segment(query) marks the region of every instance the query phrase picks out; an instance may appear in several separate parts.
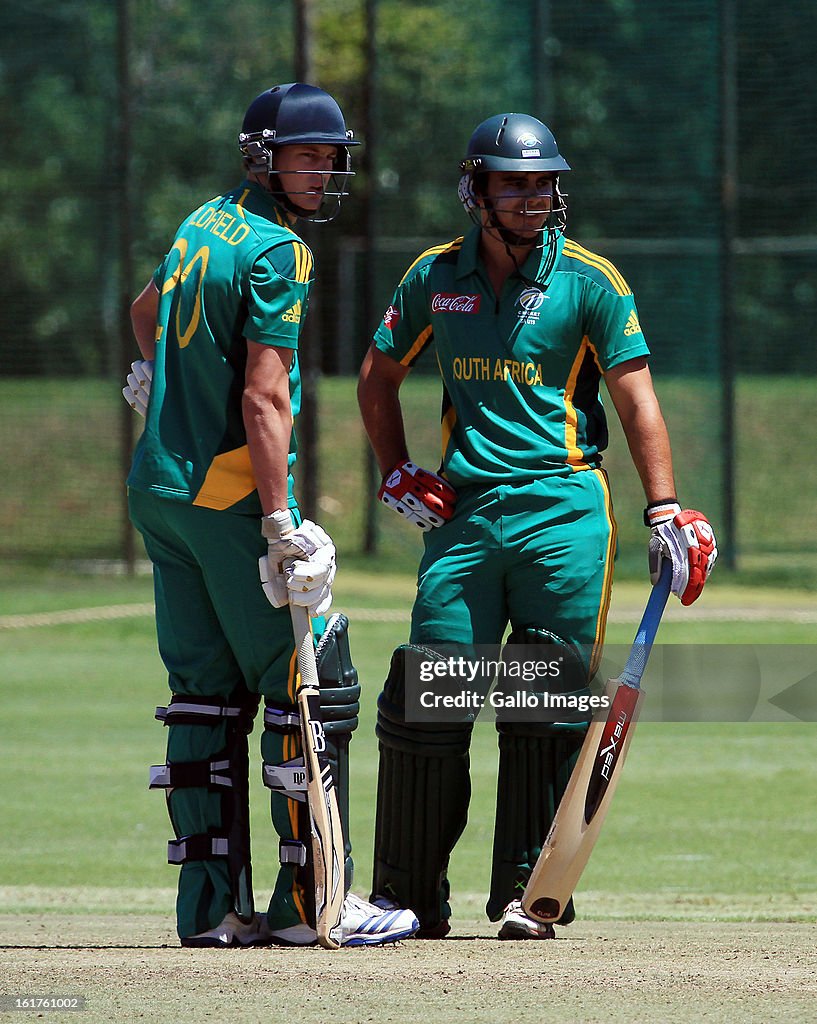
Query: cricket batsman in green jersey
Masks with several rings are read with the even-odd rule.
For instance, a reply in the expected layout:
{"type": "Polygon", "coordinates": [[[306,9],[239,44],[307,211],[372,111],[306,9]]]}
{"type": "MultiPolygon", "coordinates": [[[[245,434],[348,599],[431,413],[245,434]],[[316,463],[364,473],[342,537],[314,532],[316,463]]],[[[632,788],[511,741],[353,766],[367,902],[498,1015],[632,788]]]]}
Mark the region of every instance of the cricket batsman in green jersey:
{"type": "MultiPolygon", "coordinates": [[[[312,253],[294,230],[299,220],[328,221],[337,213],[350,173],[349,148],[356,144],[333,97],[312,85],[292,83],[266,90],[248,107],[238,139],[247,177],[237,188],[204,202],[180,225],[168,253],[132,307],[132,320],[141,355],[123,393],[147,417],[128,480],[130,511],[153,564],[159,650],[169,675],[171,701],[156,714],[168,728],[167,763],[151,768],[151,788],[164,789],[175,838],[169,843],[168,860],[180,866],[176,924],[182,945],[220,947],[271,943],[302,945],[316,942],[306,786],[295,689],[297,664],[288,604],[299,604],[321,619],[330,606],[336,549],[322,527],[301,517],[293,494],[294,424],[300,405],[298,346],[314,275],[312,253]],[[271,788],[272,819],[279,836],[280,872],[266,913],[256,913],[252,888],[249,821],[249,735],[262,698],[264,706],[261,746],[264,782],[271,788]]],[[[325,697],[325,730],[343,817],[348,818],[348,743],[357,722],[360,689],[350,659],[345,616],[331,616],[316,650],[325,697]]],[[[375,945],[409,936],[418,925],[412,912],[386,913],[348,892],[341,921],[341,945],[375,945]]],[[[352,867],[347,843],[347,890],[352,867]]]]}
{"type": "MultiPolygon", "coordinates": [[[[631,290],[613,263],[565,237],[566,207],[559,176],[570,169],[549,129],[533,116],[511,113],[491,117],[475,129],[460,167],[459,198],[475,226],[467,235],[426,251],[406,270],[360,370],[359,397],[365,426],[383,474],[380,500],[425,531],[409,644],[397,649],[378,707],[380,762],[372,901],[382,906],[412,906],[420,921],[419,937],[442,937],[449,931],[447,860],[466,823],[470,792],[469,749],[472,722],[426,723],[407,708],[409,658],[453,645],[499,647],[509,624],[508,645],[533,644],[562,664],[559,685],[567,695],[585,695],[600,658],[611,591],[617,532],[608,482],[600,458],[609,438],[598,388],[603,375],[645,490],[651,577],[657,579],[663,558],[672,561],[674,593],[689,605],[700,593],[717,555],[713,530],[702,513],[682,509],[677,501],[668,435],[647,367],[648,350],[631,290]],[[433,351],[442,382],[442,459],[438,474],[419,467],[410,460],[399,396],[400,385],[420,357],[433,351]]],[[[500,756],[489,918],[500,921],[500,938],[551,938],[554,928],[528,919],[519,901],[588,728],[586,711],[569,721],[497,720],[500,756]]],[[[574,917],[572,900],[560,923],[568,924],[574,917]]]]}

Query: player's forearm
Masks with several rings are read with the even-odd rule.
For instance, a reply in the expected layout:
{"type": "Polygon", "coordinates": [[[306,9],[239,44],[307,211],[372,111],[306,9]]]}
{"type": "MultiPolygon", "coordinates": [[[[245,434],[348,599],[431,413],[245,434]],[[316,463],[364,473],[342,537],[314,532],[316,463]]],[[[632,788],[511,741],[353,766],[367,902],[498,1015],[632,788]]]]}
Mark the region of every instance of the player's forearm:
{"type": "Polygon", "coordinates": [[[364,362],[358,386],[358,399],[363,423],[382,474],[387,472],[398,463],[406,459],[408,454],[402,411],[399,396],[399,385],[397,381],[386,378],[373,367],[370,353],[364,362]]]}
{"type": "Polygon", "coordinates": [[[159,293],[152,279],[129,308],[133,333],[143,358],[152,361],[155,357],[155,346],[156,328],[159,298],[159,293]]]}
{"type": "Polygon", "coordinates": [[[634,464],[641,480],[648,504],[676,496],[670,442],[664,419],[653,386],[646,359],[638,358],[620,364],[606,373],[605,380],[623,428],[634,464]]]}
{"type": "Polygon", "coordinates": [[[276,509],[286,508],[288,499],[288,456],[292,427],[292,417],[288,393],[271,398],[265,393],[247,389],[242,399],[242,410],[249,451],[263,512],[266,516],[276,509]]]}
{"type": "Polygon", "coordinates": [[[633,462],[641,480],[647,504],[676,496],[670,441],[667,429],[657,401],[647,400],[636,404],[622,420],[623,427],[633,462]]]}

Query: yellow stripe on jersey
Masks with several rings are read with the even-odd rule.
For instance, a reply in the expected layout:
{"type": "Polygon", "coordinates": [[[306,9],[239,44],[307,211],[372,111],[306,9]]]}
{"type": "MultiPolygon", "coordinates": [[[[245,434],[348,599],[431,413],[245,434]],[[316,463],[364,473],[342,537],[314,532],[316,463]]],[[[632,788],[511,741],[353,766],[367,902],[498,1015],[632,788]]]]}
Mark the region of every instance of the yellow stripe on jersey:
{"type": "Polygon", "coordinates": [[[246,219],[244,208],[244,204],[248,195],[250,194],[250,189],[245,189],[236,204],[236,207],[239,215],[242,219],[246,219]]]}
{"type": "Polygon", "coordinates": [[[308,247],[302,242],[292,242],[295,262],[295,280],[299,283],[308,283],[311,277],[313,262],[312,254],[308,247]]]}
{"type": "Polygon", "coordinates": [[[454,252],[460,250],[463,240],[463,235],[451,241],[432,247],[425,251],[417,257],[409,267],[403,276],[400,283],[403,283],[417,264],[427,257],[434,255],[439,255],[448,251],[454,252]]]}
{"type": "Polygon", "coordinates": [[[610,282],[619,295],[630,295],[631,291],[624,278],[612,263],[606,259],[585,249],[573,240],[566,240],[563,250],[564,255],[577,259],[589,266],[600,271],[610,282]]]}
{"type": "Polygon", "coordinates": [[[292,227],[291,223],[279,209],[275,207],[274,212],[278,226],[283,227],[297,238],[299,237],[292,227]]]}
{"type": "Polygon", "coordinates": [[[588,352],[592,352],[598,366],[597,354],[588,336],[584,336],[569,374],[564,393],[565,415],[565,446],[567,450],[567,464],[575,471],[586,470],[590,468],[585,459],[584,453],[578,445],[578,414],[574,405],[573,400],[580,372],[588,352]]]}
{"type": "Polygon", "coordinates": [[[407,353],[400,361],[400,365],[407,366],[420,354],[428,342],[433,330],[431,325],[428,325],[417,338],[407,353]]]}
{"type": "Polygon", "coordinates": [[[220,510],[227,509],[251,493],[256,489],[256,483],[250,459],[248,447],[245,445],[240,448],[215,456],[200,489],[193,501],[194,505],[220,510]]]}
{"type": "Polygon", "coordinates": [[[594,469],[593,474],[603,489],[605,513],[609,527],[609,537],[605,557],[605,564],[601,598],[596,625],[594,642],[590,662],[590,679],[597,672],[603,651],[607,618],[611,599],[614,562],[617,538],[617,526],[614,515],[611,495],[606,472],[601,469],[594,469]]]}
{"type": "MultiPolygon", "coordinates": [[[[445,410],[441,420],[441,465],[444,465],[447,448],[457,420],[457,414],[452,402],[445,410]]],[[[437,363],[440,373],[441,378],[444,377],[438,352],[437,354],[437,363]]],[[[446,399],[451,402],[444,385],[443,391],[444,393],[443,405],[444,409],[446,399]]]]}
{"type": "MultiPolygon", "coordinates": [[[[441,420],[441,465],[444,465],[447,448],[457,420],[457,412],[452,402],[445,411],[441,420]]],[[[437,362],[441,377],[443,377],[442,367],[437,353],[437,362]]],[[[447,396],[447,392],[444,387],[444,396],[448,397],[449,402],[451,396],[447,396]]]]}
{"type": "Polygon", "coordinates": [[[457,415],[455,407],[451,406],[446,412],[441,422],[441,428],[442,432],[441,441],[441,461],[444,461],[447,448],[457,420],[457,415]]]}

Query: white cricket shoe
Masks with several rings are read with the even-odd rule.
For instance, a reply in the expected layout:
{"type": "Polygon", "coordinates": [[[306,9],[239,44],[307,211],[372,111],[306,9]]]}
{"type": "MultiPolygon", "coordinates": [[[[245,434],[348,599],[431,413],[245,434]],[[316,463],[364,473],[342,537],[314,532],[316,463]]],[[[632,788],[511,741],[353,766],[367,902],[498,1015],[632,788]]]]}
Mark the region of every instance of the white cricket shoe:
{"type": "Polygon", "coordinates": [[[555,931],[552,924],[538,922],[525,913],[519,900],[514,900],[505,907],[502,922],[497,938],[510,940],[531,939],[555,939],[555,931]]]}
{"type": "MultiPolygon", "coordinates": [[[[412,911],[405,909],[383,909],[349,892],[344,901],[340,925],[340,946],[378,945],[397,941],[410,937],[419,927],[419,923],[412,911]]],[[[270,932],[271,939],[276,944],[299,946],[317,944],[316,930],[305,924],[298,925],[270,932]]]]}
{"type": "Polygon", "coordinates": [[[229,912],[217,927],[190,937],[181,938],[180,942],[183,947],[204,948],[223,948],[244,947],[270,944],[271,936],[265,914],[256,914],[250,923],[243,923],[234,912],[229,912]]]}
{"type": "Polygon", "coordinates": [[[396,941],[407,938],[414,934],[419,927],[419,923],[412,910],[397,908],[384,910],[350,892],[345,898],[341,923],[341,945],[374,945],[396,941]]]}

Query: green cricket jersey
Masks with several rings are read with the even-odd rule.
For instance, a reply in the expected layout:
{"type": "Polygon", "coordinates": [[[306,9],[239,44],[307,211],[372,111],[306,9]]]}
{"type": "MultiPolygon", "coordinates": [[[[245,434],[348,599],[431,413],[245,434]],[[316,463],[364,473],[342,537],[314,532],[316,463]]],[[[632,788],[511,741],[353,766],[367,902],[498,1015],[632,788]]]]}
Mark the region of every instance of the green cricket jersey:
{"type": "MultiPolygon", "coordinates": [[[[160,298],[157,322],[155,365],[145,429],[138,444],[128,482],[129,488],[208,508],[260,514],[261,509],[248,451],[241,407],[247,353],[245,340],[294,350],[289,375],[293,419],[300,408],[300,377],[296,350],[313,277],[313,257],[307,245],[292,231],[283,208],[258,184],[246,181],[235,190],[206,202],[180,225],[171,249],[153,276],[160,298]]],[[[294,505],[291,470],[297,448],[293,431],[288,458],[290,503],[294,505]]]]}
{"type": "Polygon", "coordinates": [[[557,261],[545,279],[545,253],[533,250],[522,269],[529,282],[512,273],[498,298],[478,257],[480,229],[475,227],[467,236],[427,250],[408,268],[375,335],[376,348],[408,367],[433,344],[444,386],[442,417],[442,469],[454,486],[524,480],[596,468],[607,443],[606,419],[598,393],[601,374],[625,360],[648,355],[632,292],[616,268],[607,260],[560,236],[557,261]]]}

